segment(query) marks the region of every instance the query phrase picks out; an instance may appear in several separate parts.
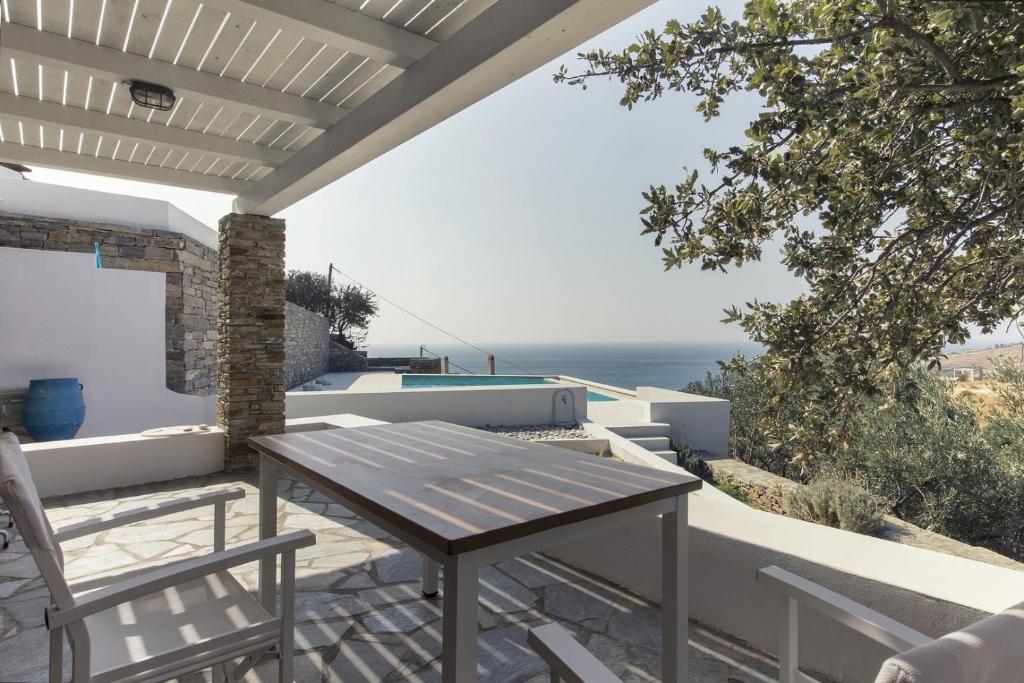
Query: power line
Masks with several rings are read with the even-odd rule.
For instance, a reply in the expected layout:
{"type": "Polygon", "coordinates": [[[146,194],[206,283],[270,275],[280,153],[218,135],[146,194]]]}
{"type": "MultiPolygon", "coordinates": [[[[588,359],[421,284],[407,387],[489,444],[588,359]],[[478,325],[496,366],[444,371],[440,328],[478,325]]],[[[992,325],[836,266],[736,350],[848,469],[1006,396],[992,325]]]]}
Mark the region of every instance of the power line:
{"type": "Polygon", "coordinates": [[[385,296],[374,290],[332,264],[333,270],[357,285],[365,289],[384,301],[424,324],[461,343],[486,355],[492,355],[496,359],[509,366],[527,374],[538,374],[526,369],[487,351],[428,321],[385,296]]]}
{"type": "MultiPolygon", "coordinates": [[[[463,367],[452,361],[449,358],[448,361],[449,365],[453,366],[458,369],[468,374],[472,375],[476,373],[463,367]]],[[[441,356],[422,345],[421,346],[421,351],[427,353],[436,358],[443,360],[441,356]]]]}

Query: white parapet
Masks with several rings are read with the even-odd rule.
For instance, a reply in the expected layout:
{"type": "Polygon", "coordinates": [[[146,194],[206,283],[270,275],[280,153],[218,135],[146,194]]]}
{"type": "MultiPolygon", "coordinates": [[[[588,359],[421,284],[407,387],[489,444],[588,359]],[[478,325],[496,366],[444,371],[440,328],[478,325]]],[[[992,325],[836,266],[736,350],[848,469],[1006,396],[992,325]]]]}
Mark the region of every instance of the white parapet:
{"type": "MultiPolygon", "coordinates": [[[[935,638],[1024,600],[1024,573],[1001,567],[755,510],[706,485],[705,489],[690,495],[690,534],[689,593],[691,617],[773,654],[777,649],[779,595],[756,579],[756,570],[773,564],[809,579],[935,638]]],[[[550,555],[658,602],[660,598],[661,522],[651,519],[550,549],[550,555]]],[[[808,668],[849,683],[870,683],[891,652],[858,634],[807,609],[800,614],[801,660],[808,668]]]]}
{"type": "Polygon", "coordinates": [[[210,474],[224,470],[224,433],[216,427],[205,431],[157,437],[148,437],[136,434],[87,438],[24,444],[23,449],[39,493],[43,497],[106,489],[210,474]]]}
{"type": "Polygon", "coordinates": [[[290,419],[349,413],[391,422],[437,419],[467,426],[503,426],[548,424],[560,421],[556,416],[561,414],[561,400],[565,399],[571,416],[580,422],[587,417],[586,387],[560,384],[508,385],[484,387],[480,386],[451,388],[398,389],[386,391],[347,391],[287,392],[286,397],[286,417],[290,419]]]}
{"type": "Polygon", "coordinates": [[[654,423],[667,423],[672,425],[671,440],[689,446],[695,450],[704,451],[719,456],[728,456],[730,417],[730,404],[727,400],[651,387],[637,387],[637,397],[644,405],[644,420],[654,423]]]}

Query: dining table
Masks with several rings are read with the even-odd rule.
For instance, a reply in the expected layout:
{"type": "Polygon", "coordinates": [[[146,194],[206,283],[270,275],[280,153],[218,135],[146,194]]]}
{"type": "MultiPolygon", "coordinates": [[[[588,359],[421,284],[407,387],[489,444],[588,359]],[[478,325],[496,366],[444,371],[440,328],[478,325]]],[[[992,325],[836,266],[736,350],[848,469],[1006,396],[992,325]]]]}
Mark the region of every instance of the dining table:
{"type": "MultiPolygon", "coordinates": [[[[465,683],[477,680],[477,609],[480,568],[588,536],[593,537],[649,518],[660,518],[661,549],[662,681],[680,683],[687,679],[687,494],[699,489],[702,481],[684,470],[647,466],[436,420],[323,429],[251,437],[247,443],[259,454],[259,533],[261,540],[277,535],[279,476],[294,477],[421,553],[423,560],[422,593],[430,597],[443,588],[441,678],[444,683],[465,683]]],[[[260,603],[274,614],[277,600],[273,558],[260,563],[260,603]]],[[[657,562],[659,558],[644,558],[637,562],[657,562]]]]}

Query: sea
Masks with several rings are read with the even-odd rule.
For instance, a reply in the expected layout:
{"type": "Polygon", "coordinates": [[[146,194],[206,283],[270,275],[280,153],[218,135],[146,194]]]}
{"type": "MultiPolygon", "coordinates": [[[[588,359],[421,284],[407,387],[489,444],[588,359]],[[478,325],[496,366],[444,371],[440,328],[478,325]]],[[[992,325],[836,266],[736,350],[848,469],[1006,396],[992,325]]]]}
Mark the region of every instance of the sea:
{"type": "MultiPolygon", "coordinates": [[[[749,358],[759,354],[761,347],[750,342],[708,343],[689,342],[671,343],[630,343],[492,344],[478,346],[496,357],[496,374],[567,375],[633,390],[638,386],[652,386],[677,390],[692,381],[703,379],[709,372],[718,372],[718,361],[726,361],[741,353],[749,358]]],[[[449,356],[451,372],[468,372],[479,374],[486,372],[486,354],[456,342],[427,344],[423,355],[449,356]]],[[[405,344],[371,344],[368,349],[370,356],[395,357],[420,355],[420,346],[405,344]]]]}

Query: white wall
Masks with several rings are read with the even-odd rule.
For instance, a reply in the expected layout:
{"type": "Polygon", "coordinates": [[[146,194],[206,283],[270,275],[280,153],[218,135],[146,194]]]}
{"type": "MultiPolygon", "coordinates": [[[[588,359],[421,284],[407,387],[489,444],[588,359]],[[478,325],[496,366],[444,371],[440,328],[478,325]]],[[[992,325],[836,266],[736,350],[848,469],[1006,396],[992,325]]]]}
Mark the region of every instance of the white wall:
{"type": "Polygon", "coordinates": [[[638,387],[637,396],[641,402],[645,402],[644,419],[653,422],[668,423],[672,425],[672,439],[696,450],[706,451],[719,456],[727,456],[730,418],[730,403],[726,400],[651,387],[638,387]]]}
{"type": "Polygon", "coordinates": [[[187,214],[168,202],[131,196],[36,182],[18,177],[0,177],[0,212],[15,213],[61,218],[175,232],[188,236],[213,249],[218,249],[218,232],[187,214]]]}
{"type": "Polygon", "coordinates": [[[577,420],[585,420],[587,407],[585,387],[573,387],[556,384],[534,385],[459,388],[401,389],[383,392],[352,392],[348,391],[290,392],[286,393],[286,418],[300,418],[343,413],[350,413],[390,422],[437,419],[467,426],[502,425],[530,425],[552,423],[555,393],[561,391],[570,391],[574,397],[577,420]]]}
{"type": "Polygon", "coordinates": [[[159,273],[96,268],[94,255],[0,247],[0,287],[5,302],[0,314],[0,389],[26,388],[31,378],[76,377],[85,385],[86,419],[78,437],[131,433],[158,426],[216,422],[216,398],[180,395],[166,388],[165,334],[165,274],[159,273]]]}
{"type": "MultiPolygon", "coordinates": [[[[1004,568],[758,511],[709,489],[690,495],[690,537],[689,594],[691,617],[776,654],[778,596],[754,580],[758,568],[773,564],[806,577],[935,638],[1024,600],[1024,573],[1004,568]]],[[[660,601],[660,519],[652,518],[605,534],[556,547],[549,554],[656,601],[660,601]]],[[[890,651],[840,626],[802,609],[800,617],[801,662],[841,683],[870,683],[890,651]]]]}
{"type": "Polygon", "coordinates": [[[41,497],[69,494],[211,474],[223,470],[225,436],[219,428],[212,428],[207,432],[152,438],[136,434],[25,444],[23,448],[34,481],[41,497]]]}

